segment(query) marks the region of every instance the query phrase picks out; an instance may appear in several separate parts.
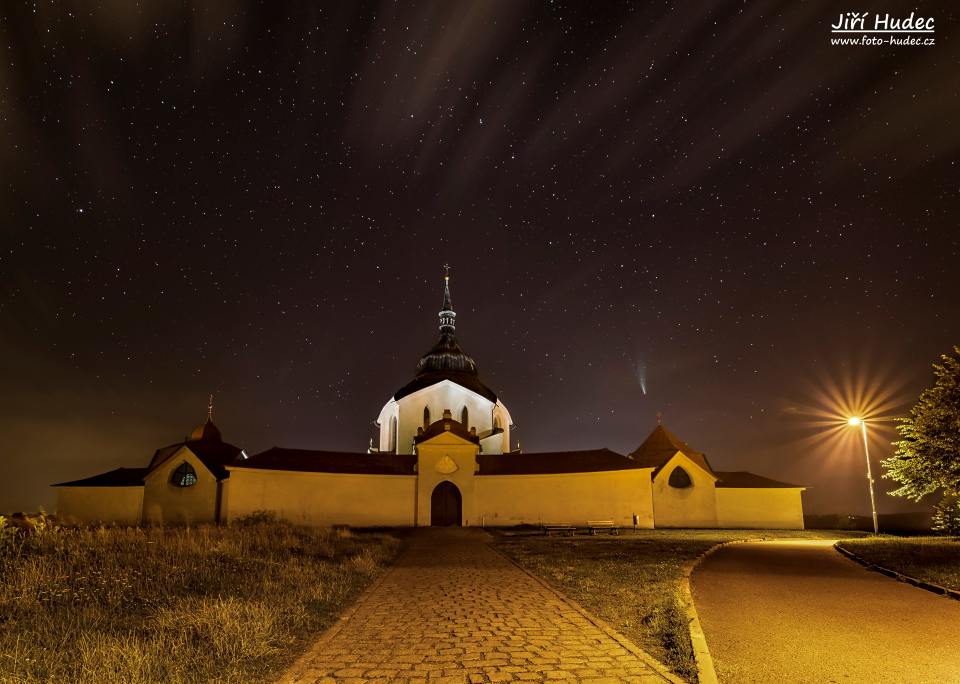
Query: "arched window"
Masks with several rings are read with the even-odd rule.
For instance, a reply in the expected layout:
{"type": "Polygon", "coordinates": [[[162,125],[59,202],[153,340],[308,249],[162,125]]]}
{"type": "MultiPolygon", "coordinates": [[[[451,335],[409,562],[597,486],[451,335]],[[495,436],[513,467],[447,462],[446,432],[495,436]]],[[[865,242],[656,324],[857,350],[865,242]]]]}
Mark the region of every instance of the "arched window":
{"type": "Polygon", "coordinates": [[[425,429],[431,424],[430,417],[430,412],[429,407],[425,406],[423,411],[423,415],[424,429],[425,429]]]}
{"type": "Polygon", "coordinates": [[[499,414],[494,417],[493,425],[494,429],[498,429],[502,428],[502,425],[501,420],[499,414]]]}
{"type": "Polygon", "coordinates": [[[178,487],[189,487],[197,484],[197,477],[194,469],[188,462],[184,462],[175,469],[171,478],[171,483],[178,487]]]}
{"type": "Polygon", "coordinates": [[[692,487],[692,481],[688,473],[681,467],[678,466],[671,472],[668,482],[671,487],[678,488],[687,488],[692,487]]]}
{"type": "Polygon", "coordinates": [[[468,410],[466,406],[463,406],[461,413],[461,418],[460,422],[466,427],[468,426],[468,410]]]}
{"type": "Polygon", "coordinates": [[[397,452],[398,430],[398,421],[396,416],[391,418],[390,427],[389,442],[388,449],[393,452],[397,452]]]}

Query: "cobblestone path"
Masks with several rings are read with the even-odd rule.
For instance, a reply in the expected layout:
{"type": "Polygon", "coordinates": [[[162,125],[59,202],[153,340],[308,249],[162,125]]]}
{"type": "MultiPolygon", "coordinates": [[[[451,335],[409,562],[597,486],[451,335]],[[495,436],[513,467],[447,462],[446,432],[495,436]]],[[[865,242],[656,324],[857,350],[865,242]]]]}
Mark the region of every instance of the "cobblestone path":
{"type": "Polygon", "coordinates": [[[287,672],[281,681],[298,683],[455,682],[551,681],[660,683],[679,680],[663,674],[634,646],[627,647],[553,592],[488,547],[489,536],[481,530],[435,529],[418,530],[397,562],[317,644],[287,672]]]}

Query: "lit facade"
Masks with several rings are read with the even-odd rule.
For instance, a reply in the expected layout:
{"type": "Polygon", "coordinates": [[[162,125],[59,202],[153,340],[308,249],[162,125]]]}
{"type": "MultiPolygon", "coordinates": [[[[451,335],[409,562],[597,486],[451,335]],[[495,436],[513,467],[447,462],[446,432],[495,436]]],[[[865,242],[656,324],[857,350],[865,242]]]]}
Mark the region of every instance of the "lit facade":
{"type": "Polygon", "coordinates": [[[438,341],[418,362],[413,380],[393,394],[379,412],[379,441],[363,454],[276,448],[251,456],[222,440],[209,407],[207,420],[182,442],[157,450],[146,468],[122,468],[79,481],[58,484],[58,515],[67,522],[103,522],[161,524],[225,523],[266,510],[293,522],[313,525],[398,526],[456,525],[481,526],[557,523],[584,525],[589,521],[609,521],[624,527],[698,527],[803,528],[801,487],[746,473],[714,471],[704,455],[694,451],[659,424],[633,453],[623,456],[607,449],[529,454],[510,448],[511,415],[495,393],[481,382],[475,361],[458,345],[448,275],[445,279],[438,341]]]}

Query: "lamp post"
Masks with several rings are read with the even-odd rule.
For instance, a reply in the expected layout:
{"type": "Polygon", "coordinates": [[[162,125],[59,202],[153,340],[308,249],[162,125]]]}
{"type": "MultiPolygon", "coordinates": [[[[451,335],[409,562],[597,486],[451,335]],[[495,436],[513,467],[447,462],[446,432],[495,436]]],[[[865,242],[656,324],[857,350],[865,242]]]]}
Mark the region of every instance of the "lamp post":
{"type": "Polygon", "coordinates": [[[867,468],[867,476],[869,487],[871,503],[874,534],[878,534],[878,517],[876,507],[870,460],[869,456],[867,435],[866,428],[866,421],[858,417],[850,417],[847,423],[852,426],[860,426],[862,434],[867,468]]]}

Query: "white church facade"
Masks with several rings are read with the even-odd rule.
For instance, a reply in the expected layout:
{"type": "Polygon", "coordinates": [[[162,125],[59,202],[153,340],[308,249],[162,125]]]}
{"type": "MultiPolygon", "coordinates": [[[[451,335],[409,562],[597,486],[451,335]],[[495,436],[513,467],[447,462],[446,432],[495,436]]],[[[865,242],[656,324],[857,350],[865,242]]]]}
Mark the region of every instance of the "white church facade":
{"type": "Polygon", "coordinates": [[[66,522],[165,524],[225,523],[266,510],[293,522],[315,525],[388,526],[503,526],[556,523],[585,525],[587,521],[606,520],[620,526],[803,529],[802,486],[779,482],[752,473],[715,471],[703,453],[697,453],[659,424],[639,447],[626,456],[606,449],[527,454],[510,448],[512,416],[494,392],[481,382],[475,361],[459,347],[447,274],[437,343],[419,360],[413,380],[393,394],[378,415],[379,443],[361,454],[275,447],[253,456],[223,440],[208,408],[207,420],[182,441],[157,450],[145,468],[121,468],[85,479],[57,484],[57,515],[66,522]]]}

